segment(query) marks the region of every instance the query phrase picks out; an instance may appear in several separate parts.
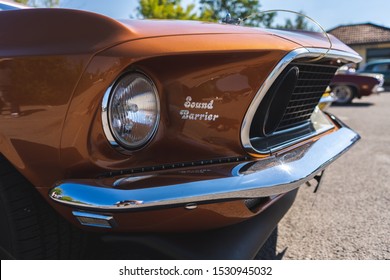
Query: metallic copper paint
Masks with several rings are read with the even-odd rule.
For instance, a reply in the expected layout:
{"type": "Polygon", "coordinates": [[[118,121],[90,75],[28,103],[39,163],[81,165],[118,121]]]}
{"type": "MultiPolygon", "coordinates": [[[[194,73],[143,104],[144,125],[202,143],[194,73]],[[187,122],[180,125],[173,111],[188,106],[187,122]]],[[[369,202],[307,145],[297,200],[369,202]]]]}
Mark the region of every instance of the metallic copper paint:
{"type": "MultiPolygon", "coordinates": [[[[129,167],[146,166],[231,156],[240,156],[245,154],[241,146],[239,135],[242,120],[253,97],[262,82],[275,64],[286,52],[286,47],[295,47],[291,43],[279,44],[285,49],[278,51],[269,51],[270,46],[266,45],[266,50],[261,51],[249,41],[244,39],[238,45],[237,36],[231,37],[231,44],[222,43],[219,49],[216,44],[215,36],[199,36],[180,36],[148,39],[133,41],[120,45],[100,54],[93,59],[81,80],[72,102],[64,129],[62,144],[62,163],[66,166],[73,177],[87,176],[88,171],[85,167],[95,166],[96,171],[128,169],[129,167]],[[105,138],[101,124],[99,100],[112,82],[125,70],[136,69],[149,75],[154,81],[159,91],[161,102],[161,121],[155,138],[142,150],[122,154],[111,147],[105,138]],[[180,112],[187,96],[191,96],[197,100],[205,101],[211,98],[218,99],[215,103],[213,112],[221,117],[214,123],[200,122],[186,122],[180,119],[180,112]],[[79,114],[87,105],[91,108],[81,123],[79,114]],[[236,52],[240,45],[246,47],[246,51],[236,52]],[[66,155],[80,153],[79,159],[66,155]],[[233,82],[235,86],[234,91],[228,91],[233,82]],[[162,57],[161,46],[166,46],[162,57]],[[74,135],[73,131],[80,131],[79,135],[74,135]]],[[[221,40],[231,35],[223,35],[221,40]]]]}
{"type": "Polygon", "coordinates": [[[129,29],[116,21],[107,17],[100,15],[76,10],[58,9],[22,9],[24,10],[2,11],[0,17],[0,26],[10,28],[0,28],[0,43],[1,57],[32,56],[66,55],[83,54],[92,54],[129,39],[129,29]]]}
{"type": "MultiPolygon", "coordinates": [[[[288,52],[302,46],[326,47],[327,42],[309,33],[277,33],[241,27],[192,22],[178,23],[171,21],[125,21],[120,23],[106,17],[85,12],[56,9],[51,10],[31,9],[31,10],[0,12],[0,26],[14,26],[10,29],[1,28],[0,37],[7,39],[0,41],[0,63],[13,74],[9,77],[12,103],[18,106],[21,113],[18,118],[12,118],[10,112],[2,110],[1,120],[0,151],[38,190],[51,205],[71,222],[75,222],[68,208],[50,201],[47,195],[48,190],[57,181],[69,178],[93,178],[106,171],[169,163],[245,155],[240,140],[241,122],[257,90],[279,60],[288,52]],[[111,147],[104,135],[101,123],[101,102],[106,89],[125,71],[134,69],[144,72],[152,78],[158,87],[161,100],[161,120],[156,136],[144,149],[126,154],[120,153],[111,147]],[[199,122],[186,122],[180,119],[179,112],[187,96],[191,96],[203,102],[215,97],[215,113],[221,117],[215,123],[199,122]]],[[[156,230],[167,231],[203,229],[231,224],[255,215],[243,206],[243,201],[200,205],[194,212],[179,208],[116,215],[117,221],[125,226],[121,230],[141,231],[156,230]]],[[[348,52],[352,51],[334,39],[334,48],[348,52]]]]}
{"type": "MultiPolygon", "coordinates": [[[[23,45],[23,51],[28,57],[15,58],[22,66],[10,68],[13,73],[18,73],[18,81],[33,81],[43,86],[31,85],[31,91],[37,91],[36,95],[42,94],[42,88],[46,86],[49,100],[42,101],[27,118],[13,119],[4,123],[4,139],[0,144],[0,148],[8,159],[37,187],[51,187],[57,180],[74,177],[91,177],[108,170],[221,157],[244,155],[239,137],[240,123],[252,98],[273,67],[286,53],[300,45],[289,40],[282,39],[267,32],[248,28],[189,22],[185,23],[186,29],[174,22],[149,22],[127,21],[128,27],[103,16],[76,11],[38,9],[34,10],[2,12],[0,21],[8,21],[23,13],[23,21],[33,24],[42,17],[56,22],[51,29],[36,33],[37,39],[53,34],[47,46],[64,56],[36,56],[36,50],[42,50],[32,39],[30,45],[18,36],[6,33],[12,39],[0,48],[2,58],[23,45]],[[160,93],[162,108],[161,122],[156,137],[145,149],[126,155],[120,154],[110,147],[102,131],[100,115],[101,100],[105,91],[125,69],[137,69],[145,72],[155,81],[160,93]],[[215,107],[215,113],[221,115],[217,123],[185,122],[179,119],[179,112],[186,97],[191,95],[200,100],[218,97],[221,101],[215,107]],[[25,64],[32,64],[34,60],[39,61],[40,77],[24,71],[25,64]],[[62,73],[42,74],[52,70],[59,59],[65,64],[54,67],[76,70],[62,73]],[[36,133],[25,133],[25,125],[34,121],[39,123],[40,131],[35,127],[36,133]],[[23,141],[33,143],[20,148],[8,135],[23,141]],[[20,128],[16,134],[8,132],[8,123],[13,130],[12,123],[21,124],[20,128]],[[31,162],[30,158],[37,158],[34,151],[39,151],[41,156],[37,160],[41,163],[31,162]],[[160,24],[158,38],[151,26],[160,24]],[[68,26],[60,23],[68,22],[71,17],[76,20],[68,26]],[[92,44],[98,38],[104,38],[98,45],[92,44]],[[233,83],[236,87],[234,91],[227,91],[233,83]],[[88,40],[80,40],[88,31],[88,40]],[[83,27],[75,28],[78,22],[83,22],[83,27]],[[66,42],[74,43],[79,42],[78,48],[66,42]],[[66,87],[62,86],[59,80],[66,81],[66,87]],[[95,54],[99,49],[108,50],[95,54]],[[183,33],[197,35],[179,35],[183,33]],[[47,176],[49,167],[51,176],[47,176]]],[[[28,97],[22,94],[16,101],[21,104],[28,97]]]]}

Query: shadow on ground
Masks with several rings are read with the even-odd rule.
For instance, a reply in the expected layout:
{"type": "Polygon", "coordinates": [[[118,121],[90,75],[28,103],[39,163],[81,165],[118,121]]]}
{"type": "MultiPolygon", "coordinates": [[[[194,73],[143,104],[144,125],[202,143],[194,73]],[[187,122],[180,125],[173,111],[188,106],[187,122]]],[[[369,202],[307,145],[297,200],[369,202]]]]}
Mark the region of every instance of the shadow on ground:
{"type": "MultiPolygon", "coordinates": [[[[172,259],[171,257],[162,253],[147,247],[143,245],[132,242],[110,242],[102,241],[98,235],[92,235],[88,238],[88,242],[85,259],[96,260],[167,260],[172,259]]],[[[278,231],[276,228],[256,256],[254,260],[282,260],[288,248],[286,248],[281,252],[278,253],[276,249],[278,235],[278,231]]]]}
{"type": "Polygon", "coordinates": [[[374,103],[368,102],[361,102],[357,103],[351,102],[353,103],[345,104],[335,104],[337,103],[332,104],[332,106],[337,107],[369,107],[375,105],[374,103]]]}

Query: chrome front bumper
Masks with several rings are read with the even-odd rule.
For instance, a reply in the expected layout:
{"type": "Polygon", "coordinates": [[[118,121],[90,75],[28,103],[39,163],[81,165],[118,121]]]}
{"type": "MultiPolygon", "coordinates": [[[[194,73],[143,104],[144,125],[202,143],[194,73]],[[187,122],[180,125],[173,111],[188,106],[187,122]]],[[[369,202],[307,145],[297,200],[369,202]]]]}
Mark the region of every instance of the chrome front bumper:
{"type": "Polygon", "coordinates": [[[319,139],[287,152],[264,159],[235,163],[224,164],[223,168],[229,172],[220,172],[221,166],[217,165],[203,166],[164,172],[152,173],[116,178],[88,180],[72,180],[60,182],[48,193],[55,202],[70,206],[74,209],[85,209],[101,211],[108,211],[138,209],[145,209],[158,207],[182,205],[190,206],[197,203],[213,202],[222,200],[252,198],[272,196],[288,192],[297,188],[305,182],[310,180],[345,152],[360,139],[359,135],[332,116],[333,121],[340,126],[338,130],[324,136],[319,139]],[[157,182],[156,186],[151,186],[150,181],[157,182]],[[187,174],[190,179],[183,180],[187,174]]]}
{"type": "Polygon", "coordinates": [[[385,91],[385,89],[382,85],[378,85],[374,87],[372,91],[374,93],[378,94],[385,91]]]}

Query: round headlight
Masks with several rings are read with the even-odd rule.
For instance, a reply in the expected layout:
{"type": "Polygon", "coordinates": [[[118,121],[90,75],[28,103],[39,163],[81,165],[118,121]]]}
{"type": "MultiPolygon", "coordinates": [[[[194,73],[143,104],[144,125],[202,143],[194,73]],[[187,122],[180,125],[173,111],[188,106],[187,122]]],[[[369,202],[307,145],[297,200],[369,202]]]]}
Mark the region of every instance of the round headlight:
{"type": "MultiPolygon", "coordinates": [[[[142,74],[138,73],[130,73],[121,77],[111,90],[108,101],[107,107],[104,113],[108,114],[108,125],[116,143],[128,149],[136,149],[145,145],[153,136],[157,129],[160,112],[159,101],[156,88],[152,81],[142,74]]],[[[114,139],[108,136],[110,143],[114,139]]]]}

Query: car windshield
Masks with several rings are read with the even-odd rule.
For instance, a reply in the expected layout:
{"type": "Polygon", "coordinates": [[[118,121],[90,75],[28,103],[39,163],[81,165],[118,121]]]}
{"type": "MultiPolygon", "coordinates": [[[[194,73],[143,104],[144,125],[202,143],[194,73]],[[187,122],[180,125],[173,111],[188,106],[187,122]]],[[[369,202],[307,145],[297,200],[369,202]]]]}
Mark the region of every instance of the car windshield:
{"type": "Polygon", "coordinates": [[[17,9],[15,7],[7,5],[0,3],[0,11],[5,10],[12,10],[17,9]]]}
{"type": "Polygon", "coordinates": [[[27,8],[21,5],[15,4],[17,3],[7,2],[1,1],[0,4],[0,11],[16,10],[18,9],[25,8],[27,8]]]}
{"type": "Polygon", "coordinates": [[[373,71],[388,71],[389,69],[390,64],[389,66],[389,64],[376,64],[378,65],[374,65],[372,68],[373,71]]]}

